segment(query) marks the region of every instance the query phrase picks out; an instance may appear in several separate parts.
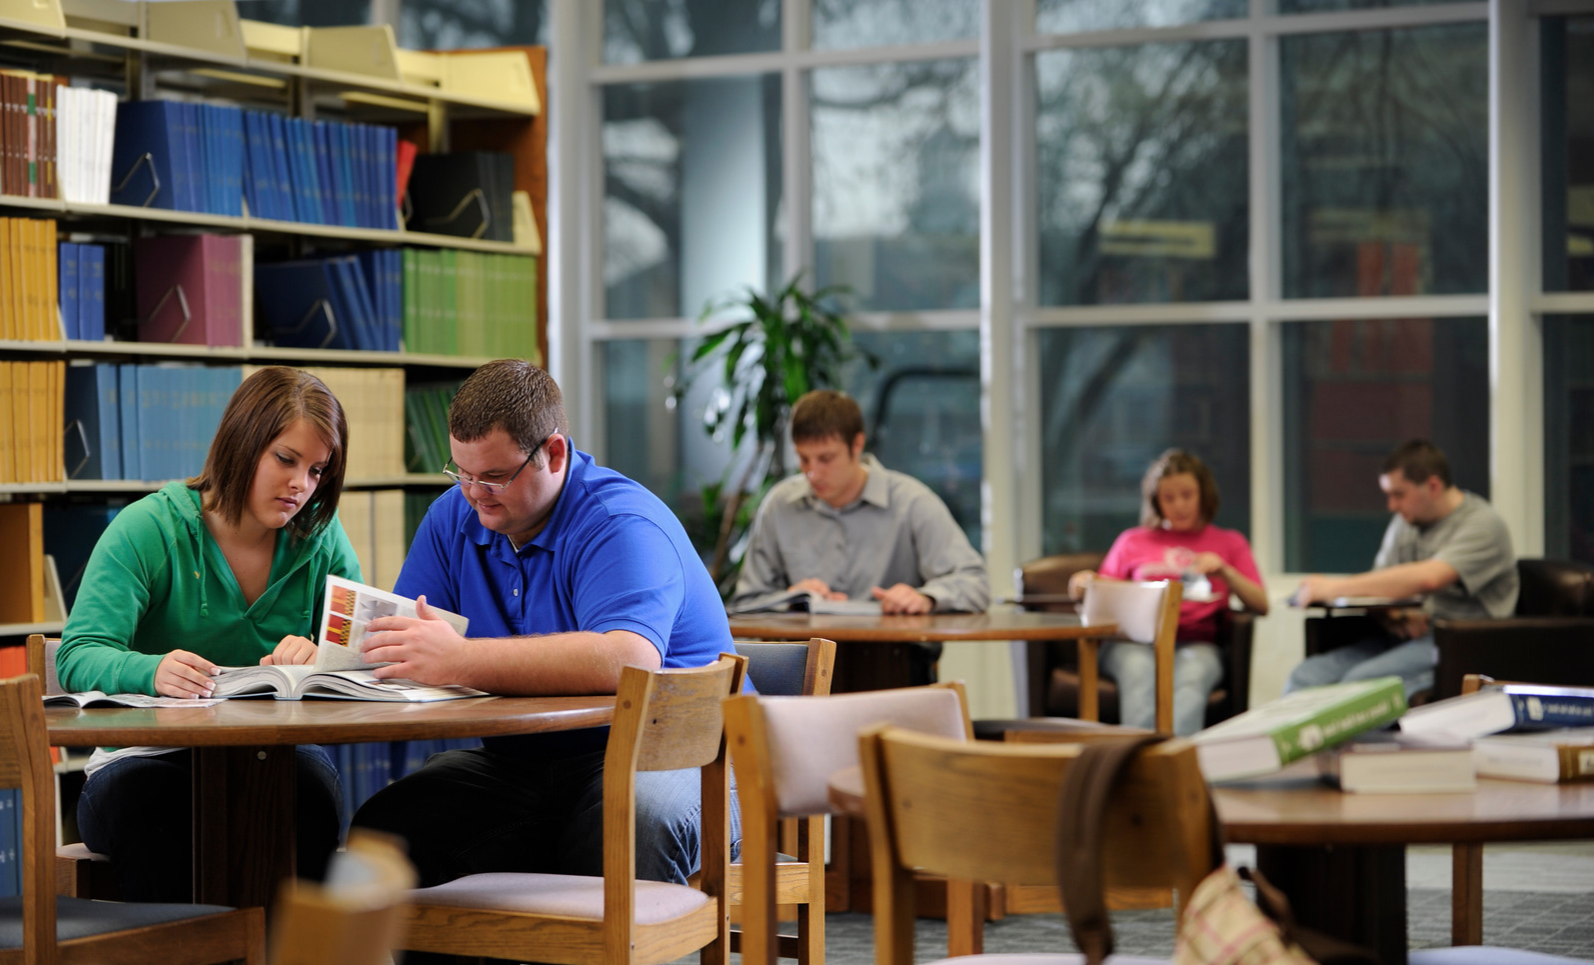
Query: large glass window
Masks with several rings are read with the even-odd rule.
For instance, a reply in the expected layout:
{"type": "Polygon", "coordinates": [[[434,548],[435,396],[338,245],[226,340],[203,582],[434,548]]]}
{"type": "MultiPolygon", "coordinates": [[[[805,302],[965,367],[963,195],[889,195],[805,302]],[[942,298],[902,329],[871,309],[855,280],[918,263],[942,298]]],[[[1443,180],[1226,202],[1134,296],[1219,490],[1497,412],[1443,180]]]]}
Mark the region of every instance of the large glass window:
{"type": "Polygon", "coordinates": [[[1245,41],[1232,41],[1044,52],[1035,57],[1037,96],[1037,160],[1041,301],[1044,305],[1242,299],[1248,294],[1248,151],[1245,41]]]}
{"type": "Polygon", "coordinates": [[[1144,0],[1138,3],[1126,3],[1121,0],[1038,0],[1036,10],[1037,27],[1043,33],[1059,33],[1143,27],[1160,27],[1199,21],[1245,17],[1248,10],[1248,0],[1144,0]]]}
{"type": "Polygon", "coordinates": [[[401,47],[412,49],[447,49],[513,45],[546,45],[548,41],[547,0],[520,3],[513,0],[488,0],[484,2],[460,3],[455,0],[402,0],[398,43],[401,47]]]}
{"type": "Polygon", "coordinates": [[[1487,31],[1483,23],[1283,37],[1281,47],[1283,237],[1284,294],[1293,297],[1332,297],[1484,292],[1487,285],[1488,166],[1487,31]]]}
{"type": "Polygon", "coordinates": [[[1120,532],[1140,521],[1140,482],[1151,461],[1169,447],[1184,448],[1211,466],[1222,497],[1216,524],[1250,533],[1249,343],[1247,326],[1240,324],[1188,324],[1173,326],[1050,328],[1039,333],[1044,552],[1106,551],[1120,532]]]}
{"type": "Polygon", "coordinates": [[[1287,14],[1298,13],[1309,13],[1384,8],[1402,6],[1415,6],[1455,2],[1455,0],[1279,0],[1279,12],[1287,14]]]}
{"type": "Polygon", "coordinates": [[[290,26],[343,26],[369,23],[371,0],[257,0],[236,0],[237,11],[241,18],[290,26]]]}
{"type": "Polygon", "coordinates": [[[879,362],[873,369],[861,358],[853,362],[846,373],[844,388],[857,399],[864,412],[869,448],[886,468],[903,472],[925,483],[940,496],[977,549],[980,545],[980,496],[983,468],[978,331],[855,332],[855,343],[879,362]]]}
{"type": "Polygon", "coordinates": [[[1455,484],[1485,497],[1489,496],[1489,399],[1487,323],[1483,318],[1460,319],[1370,319],[1289,323],[1284,325],[1284,452],[1286,569],[1298,572],[1360,572],[1370,567],[1390,517],[1378,481],[1384,459],[1395,446],[1411,438],[1428,438],[1446,452],[1455,484]]]}
{"type": "Polygon", "coordinates": [[[1544,394],[1546,472],[1546,556],[1594,561],[1594,315],[1547,317],[1544,321],[1544,394]]]}
{"type": "Polygon", "coordinates": [[[605,176],[603,265],[607,318],[696,317],[711,298],[748,286],[761,290],[775,284],[781,255],[775,227],[781,192],[779,77],[774,75],[604,87],[603,155],[605,176]]]}
{"type": "Polygon", "coordinates": [[[1594,291],[1594,17],[1546,18],[1541,29],[1543,165],[1542,186],[1544,201],[1544,288],[1548,291],[1594,291]]]}
{"type": "Polygon", "coordinates": [[[811,76],[815,276],[820,285],[843,284],[850,287],[860,310],[914,310],[975,307],[979,302],[978,226],[979,222],[978,158],[980,126],[975,61],[961,59],[817,70],[811,76]]]}
{"type": "Polygon", "coordinates": [[[982,0],[815,0],[812,9],[813,47],[820,49],[852,49],[871,46],[917,44],[978,37],[980,28],[982,0]]]}
{"type": "Polygon", "coordinates": [[[781,49],[781,0],[679,0],[673,3],[656,0],[603,0],[603,60],[613,65],[653,60],[764,52],[781,49]]]}

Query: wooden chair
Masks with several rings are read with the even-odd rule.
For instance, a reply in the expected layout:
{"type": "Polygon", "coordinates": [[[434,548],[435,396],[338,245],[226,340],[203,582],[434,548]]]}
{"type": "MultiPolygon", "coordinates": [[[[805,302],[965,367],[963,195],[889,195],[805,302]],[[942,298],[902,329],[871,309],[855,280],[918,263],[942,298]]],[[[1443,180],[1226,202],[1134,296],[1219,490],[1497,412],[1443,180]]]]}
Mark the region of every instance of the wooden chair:
{"type": "MultiPolygon", "coordinates": [[[[1080,615],[1086,623],[1110,622],[1119,624],[1121,637],[1132,642],[1152,645],[1155,651],[1156,679],[1155,731],[1169,735],[1173,734],[1173,661],[1183,584],[1177,581],[1147,583],[1095,580],[1086,589],[1080,615]]],[[[1099,641],[1085,638],[1079,644],[1080,720],[1098,721],[1098,661],[1099,641]]]]}
{"type": "MultiPolygon", "coordinates": [[[[973,739],[961,685],[951,684],[816,697],[736,696],[725,701],[726,732],[735,758],[742,820],[743,903],[741,952],[744,965],[773,965],[778,955],[790,956],[790,946],[777,933],[777,907],[806,889],[814,899],[808,937],[821,955],[823,946],[823,880],[812,872],[796,872],[777,860],[776,835],[781,819],[797,817],[814,823],[830,812],[827,781],[832,774],[857,765],[857,732],[865,726],[884,721],[958,740],[973,739]]],[[[968,924],[980,921],[972,885],[960,884],[948,890],[949,941],[964,952],[978,947],[978,934],[969,935],[968,924]]]]}
{"type": "Polygon", "coordinates": [[[21,840],[22,896],[0,902],[0,965],[22,963],[46,965],[101,962],[201,965],[239,960],[258,965],[265,962],[265,929],[263,908],[235,909],[206,905],[114,903],[56,896],[51,863],[42,857],[53,852],[55,832],[54,784],[42,705],[43,688],[38,677],[31,674],[0,682],[0,788],[20,788],[22,800],[21,840]]]}
{"type": "Polygon", "coordinates": [[[670,961],[701,948],[705,965],[724,965],[729,942],[726,884],[729,845],[728,776],[721,701],[740,690],[746,658],[726,655],[704,668],[651,672],[635,667],[623,668],[604,764],[603,789],[604,877],[499,872],[473,875],[413,892],[402,949],[568,965],[645,965],[670,961]],[[702,833],[701,890],[686,885],[638,880],[635,873],[635,773],[689,768],[702,768],[702,833]]]}
{"type": "MultiPolygon", "coordinates": [[[[57,895],[87,899],[120,900],[120,891],[108,855],[94,852],[81,843],[56,846],[54,859],[55,891],[57,895]]],[[[28,671],[44,681],[44,695],[65,693],[58,680],[55,656],[61,640],[33,633],[26,639],[26,659],[28,671]]]]}
{"type": "Polygon", "coordinates": [[[284,882],[272,917],[271,965],[388,965],[403,933],[408,894],[415,884],[415,872],[396,841],[368,830],[356,828],[351,830],[346,849],[333,856],[325,882],[284,882]]]}
{"type": "MultiPolygon", "coordinates": [[[[914,959],[914,871],[926,871],[956,877],[1023,885],[1057,885],[1057,824],[1062,781],[1082,745],[961,742],[887,726],[868,729],[858,738],[876,871],[874,904],[876,965],[911,965],[914,959]]],[[[1109,887],[1170,888],[1187,897],[1214,866],[1210,806],[1193,744],[1175,739],[1141,751],[1108,811],[1105,848],[1106,882],[1109,887]]],[[[1082,956],[1047,956],[1046,961],[1079,962],[1082,956]]]]}
{"type": "MultiPolygon", "coordinates": [[[[780,957],[795,958],[803,965],[823,965],[825,954],[825,819],[821,816],[788,819],[780,824],[779,877],[785,885],[779,896],[781,921],[796,918],[797,934],[778,936],[780,957]],[[787,909],[795,913],[787,918],[787,909]]],[[[737,653],[747,658],[746,673],[759,693],[765,696],[828,696],[831,688],[836,642],[814,637],[806,643],[734,643],[737,653]]],[[[743,894],[743,863],[737,862],[730,865],[727,888],[734,923],[739,923],[743,894]]],[[[734,927],[730,939],[731,952],[742,952],[743,931],[734,927]]]]}

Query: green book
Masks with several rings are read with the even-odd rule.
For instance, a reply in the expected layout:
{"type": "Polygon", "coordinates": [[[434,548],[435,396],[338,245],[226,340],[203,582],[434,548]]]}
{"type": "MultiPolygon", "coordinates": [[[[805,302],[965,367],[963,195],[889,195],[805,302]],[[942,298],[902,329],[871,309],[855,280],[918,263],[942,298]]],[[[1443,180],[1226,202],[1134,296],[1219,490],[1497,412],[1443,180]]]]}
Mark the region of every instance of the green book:
{"type": "Polygon", "coordinates": [[[1391,676],[1296,691],[1200,732],[1191,738],[1197,746],[1200,767],[1208,781],[1219,781],[1271,773],[1296,760],[1344,742],[1362,732],[1397,720],[1407,709],[1401,678],[1391,676]]]}

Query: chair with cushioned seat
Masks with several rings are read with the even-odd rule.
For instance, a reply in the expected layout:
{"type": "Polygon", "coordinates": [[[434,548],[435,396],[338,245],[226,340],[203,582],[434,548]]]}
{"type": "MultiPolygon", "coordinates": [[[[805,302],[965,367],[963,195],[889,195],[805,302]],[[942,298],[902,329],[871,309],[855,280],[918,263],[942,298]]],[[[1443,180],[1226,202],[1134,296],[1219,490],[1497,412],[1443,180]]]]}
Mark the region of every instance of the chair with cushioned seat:
{"type": "Polygon", "coordinates": [[[1535,683],[1594,686],[1594,566],[1579,561],[1523,558],[1517,562],[1521,587],[1514,617],[1495,620],[1435,620],[1434,637],[1438,654],[1432,698],[1441,699],[1462,693],[1462,682],[1466,674],[1483,674],[1499,679],[1531,681],[1535,683]]]}
{"type": "Polygon", "coordinates": [[[647,965],[671,961],[699,949],[706,965],[723,964],[728,956],[728,899],[726,891],[729,839],[728,780],[721,701],[740,690],[745,658],[724,654],[713,664],[700,668],[651,672],[631,665],[622,669],[603,772],[603,877],[526,873],[479,873],[413,892],[401,949],[567,965],[647,965]],[[701,887],[637,879],[635,856],[636,772],[702,768],[701,887]]]}
{"type": "Polygon", "coordinates": [[[37,857],[53,853],[55,834],[54,785],[42,702],[43,688],[39,678],[31,674],[0,682],[0,787],[21,789],[21,896],[0,899],[0,963],[41,962],[79,963],[106,962],[159,965],[201,965],[239,960],[255,965],[265,962],[265,929],[263,908],[235,909],[209,905],[129,903],[84,900],[56,895],[53,864],[37,857]]]}

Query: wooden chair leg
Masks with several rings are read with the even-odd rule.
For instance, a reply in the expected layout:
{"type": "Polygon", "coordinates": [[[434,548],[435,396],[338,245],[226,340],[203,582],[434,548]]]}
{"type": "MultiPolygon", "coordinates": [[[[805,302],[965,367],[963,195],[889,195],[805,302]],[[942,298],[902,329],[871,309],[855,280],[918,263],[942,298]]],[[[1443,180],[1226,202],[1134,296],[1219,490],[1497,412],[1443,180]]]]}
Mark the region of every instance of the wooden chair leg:
{"type": "Polygon", "coordinates": [[[1453,892],[1452,923],[1452,945],[1482,945],[1483,844],[1453,844],[1452,888],[1453,892]]]}
{"type": "Polygon", "coordinates": [[[1079,699],[1079,720],[1099,721],[1099,703],[1098,660],[1099,640],[1092,638],[1083,638],[1078,641],[1078,668],[1080,680],[1079,699]]]}

